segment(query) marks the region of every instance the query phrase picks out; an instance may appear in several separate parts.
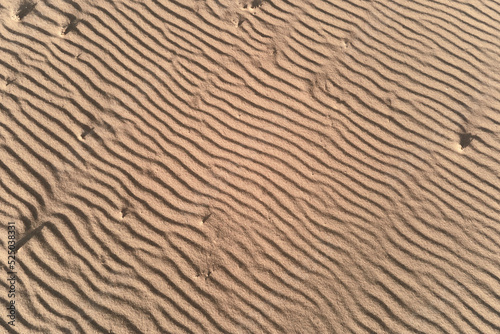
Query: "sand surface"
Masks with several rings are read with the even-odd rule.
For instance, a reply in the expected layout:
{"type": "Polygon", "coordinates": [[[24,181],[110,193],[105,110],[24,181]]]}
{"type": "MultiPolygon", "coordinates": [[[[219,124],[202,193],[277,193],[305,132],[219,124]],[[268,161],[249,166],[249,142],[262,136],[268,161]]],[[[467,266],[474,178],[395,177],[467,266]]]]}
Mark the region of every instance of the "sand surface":
{"type": "Polygon", "coordinates": [[[0,259],[3,270],[0,279],[0,333],[496,333],[500,332],[500,2],[491,0],[161,0],[32,0],[0,1],[0,259]],[[8,221],[16,224],[16,326],[9,325],[7,268],[8,221]]]}

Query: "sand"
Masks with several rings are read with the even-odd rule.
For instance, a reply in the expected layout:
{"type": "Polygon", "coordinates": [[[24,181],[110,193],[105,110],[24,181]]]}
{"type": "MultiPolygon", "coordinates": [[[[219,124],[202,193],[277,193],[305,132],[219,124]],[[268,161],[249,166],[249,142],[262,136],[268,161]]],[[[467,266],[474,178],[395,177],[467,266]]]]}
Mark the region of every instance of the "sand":
{"type": "Polygon", "coordinates": [[[386,0],[209,0],[203,1],[20,0],[0,2],[0,259],[4,272],[0,279],[1,333],[497,333],[500,329],[500,3],[492,0],[386,0]],[[14,283],[8,281],[9,230],[15,230],[16,256],[14,283]],[[15,300],[14,320],[8,307],[15,300]],[[13,283],[16,296],[7,296],[13,283]]]}

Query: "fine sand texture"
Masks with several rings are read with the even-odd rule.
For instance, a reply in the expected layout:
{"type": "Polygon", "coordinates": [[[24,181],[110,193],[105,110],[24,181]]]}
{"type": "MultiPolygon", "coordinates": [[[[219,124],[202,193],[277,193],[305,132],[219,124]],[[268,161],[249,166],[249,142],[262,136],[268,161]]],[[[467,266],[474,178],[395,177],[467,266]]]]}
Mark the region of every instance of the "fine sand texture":
{"type": "Polygon", "coordinates": [[[500,1],[490,0],[0,0],[0,276],[0,333],[286,333],[500,333],[500,1]],[[9,325],[7,265],[9,221],[16,226],[15,326],[9,325]]]}

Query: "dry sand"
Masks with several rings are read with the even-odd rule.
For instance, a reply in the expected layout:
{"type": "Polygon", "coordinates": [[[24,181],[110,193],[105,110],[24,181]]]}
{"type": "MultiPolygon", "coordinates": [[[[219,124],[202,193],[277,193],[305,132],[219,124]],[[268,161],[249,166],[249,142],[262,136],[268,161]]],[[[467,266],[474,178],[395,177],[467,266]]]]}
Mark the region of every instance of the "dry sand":
{"type": "Polygon", "coordinates": [[[7,333],[498,333],[500,326],[500,3],[492,0],[200,0],[196,1],[4,0],[0,5],[0,261],[7,269],[8,221],[16,224],[16,326],[8,325],[9,284],[4,270],[0,281],[1,331],[7,333]]]}

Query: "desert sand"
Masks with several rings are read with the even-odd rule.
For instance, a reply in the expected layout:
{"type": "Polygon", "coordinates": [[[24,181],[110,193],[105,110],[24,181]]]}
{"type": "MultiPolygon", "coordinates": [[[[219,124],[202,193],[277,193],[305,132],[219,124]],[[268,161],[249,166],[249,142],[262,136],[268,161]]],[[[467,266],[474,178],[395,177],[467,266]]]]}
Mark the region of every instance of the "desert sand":
{"type": "Polygon", "coordinates": [[[13,0],[0,2],[0,193],[1,333],[496,333],[500,332],[500,2],[491,0],[161,0],[13,0]]]}

